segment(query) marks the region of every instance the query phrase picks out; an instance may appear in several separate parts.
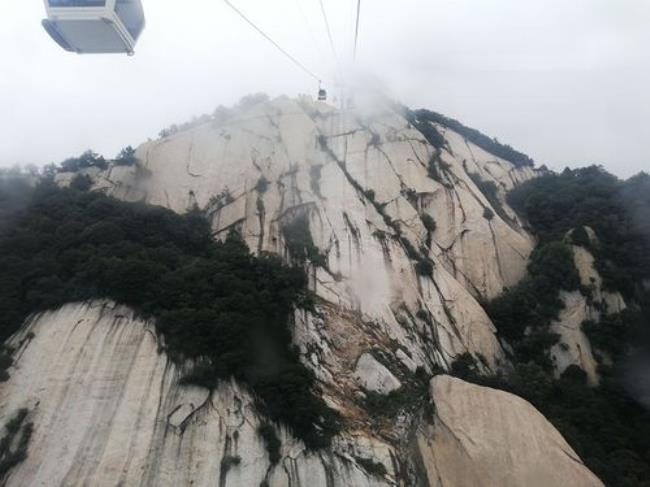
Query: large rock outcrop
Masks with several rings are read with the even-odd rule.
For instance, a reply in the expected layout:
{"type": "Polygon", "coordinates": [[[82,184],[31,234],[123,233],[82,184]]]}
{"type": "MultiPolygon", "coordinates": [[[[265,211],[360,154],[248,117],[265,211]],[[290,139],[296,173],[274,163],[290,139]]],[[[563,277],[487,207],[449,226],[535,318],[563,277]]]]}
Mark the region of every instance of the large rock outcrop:
{"type": "MultiPolygon", "coordinates": [[[[386,107],[371,114],[359,111],[340,111],[324,104],[280,98],[233,111],[227,119],[208,122],[143,145],[136,151],[141,164],[132,167],[116,166],[94,175],[95,187],[125,200],[141,200],[183,212],[195,205],[209,213],[216,237],[224,236],[231,228],[238,228],[253,251],[269,251],[287,256],[287,227],[298,218],[305,218],[316,249],[324,256],[325,264],[312,267],[312,289],[335,309],[346,311],[319,329],[319,336],[302,333],[304,349],[316,349],[338,338],[329,325],[335,320],[348,328],[357,328],[361,320],[410,353],[409,362],[429,369],[436,364],[445,367],[464,351],[484,358],[487,367],[495,371],[505,359],[492,325],[476,299],[491,298],[521,278],[534,243],[502,199],[505,190],[535,174],[531,168],[518,168],[476,147],[450,131],[445,132],[448,148],[438,151],[398,113],[386,107]],[[477,178],[497,184],[502,210],[494,208],[476,185],[477,178]],[[420,260],[430,260],[434,265],[431,274],[415,271],[420,260]],[[349,323],[348,311],[355,315],[354,323],[349,323]]],[[[320,350],[318,361],[335,376],[348,357],[327,357],[332,350],[320,350]]],[[[375,341],[367,332],[362,338],[375,341]]],[[[356,362],[358,354],[348,360],[356,362]]]]}
{"type": "Polygon", "coordinates": [[[431,390],[436,406],[434,425],[420,435],[418,439],[419,449],[430,486],[479,487],[542,487],[555,486],[594,487],[604,485],[583,464],[580,459],[553,426],[532,406],[521,398],[508,393],[474,385],[448,376],[437,376],[432,380],[431,390]]]}
{"type": "Polygon", "coordinates": [[[261,419],[254,410],[250,395],[235,384],[224,383],[215,391],[180,384],[183,372],[160,351],[161,344],[152,324],[138,319],[130,309],[106,301],[86,304],[70,304],[57,311],[37,315],[8,343],[16,349],[10,380],[0,387],[0,424],[5,425],[22,409],[28,409],[27,421],[34,424],[26,459],[10,472],[6,486],[115,486],[151,486],[210,485],[244,487],[266,485],[270,487],[301,486],[367,486],[396,485],[390,447],[359,432],[338,438],[331,450],[314,453],[307,452],[302,444],[281,428],[276,428],[282,442],[280,463],[272,465],[263,440],[258,431],[261,419]],[[362,465],[364,459],[384,465],[386,476],[369,473],[362,465]]]}

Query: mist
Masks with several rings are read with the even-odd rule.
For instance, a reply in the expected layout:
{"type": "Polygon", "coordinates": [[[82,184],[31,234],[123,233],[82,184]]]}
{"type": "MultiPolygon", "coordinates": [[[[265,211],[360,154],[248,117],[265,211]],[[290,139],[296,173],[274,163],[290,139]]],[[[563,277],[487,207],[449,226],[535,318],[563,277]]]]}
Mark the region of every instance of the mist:
{"type": "MultiPolygon", "coordinates": [[[[413,108],[427,108],[446,114],[518,148],[552,169],[597,163],[624,178],[649,167],[650,139],[647,134],[650,105],[647,87],[650,83],[650,4],[644,0],[578,0],[571,2],[552,0],[535,5],[514,0],[407,2],[372,1],[363,3],[357,64],[352,62],[355,3],[345,0],[325,0],[324,4],[333,35],[334,50],[330,46],[317,0],[238,1],[236,5],[326,84],[331,93],[352,79],[374,79],[387,95],[413,108]]],[[[110,158],[126,145],[136,145],[156,136],[162,128],[214,110],[219,105],[231,106],[248,93],[267,92],[270,96],[316,94],[318,82],[289,61],[221,2],[213,0],[144,0],[148,24],[133,56],[80,56],[64,52],[50,40],[39,24],[44,15],[42,2],[1,2],[0,15],[7,22],[0,33],[0,166],[54,163],[91,148],[110,158]]]]}

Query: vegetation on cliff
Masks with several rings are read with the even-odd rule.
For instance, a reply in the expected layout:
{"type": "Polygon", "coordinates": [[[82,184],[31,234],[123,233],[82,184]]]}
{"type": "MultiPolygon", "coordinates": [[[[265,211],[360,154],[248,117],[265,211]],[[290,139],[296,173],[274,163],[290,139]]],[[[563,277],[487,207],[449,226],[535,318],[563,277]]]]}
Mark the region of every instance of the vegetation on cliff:
{"type": "Polygon", "coordinates": [[[563,303],[559,295],[560,290],[571,291],[579,289],[580,283],[578,272],[574,264],[571,249],[561,241],[554,241],[537,247],[531,255],[527,277],[485,306],[498,331],[499,336],[507,340],[513,350],[513,357],[516,362],[526,362],[532,360],[546,371],[551,371],[553,366],[548,354],[549,348],[558,341],[558,337],[549,331],[550,323],[556,318],[563,307],[563,303]]]}
{"type": "Polygon", "coordinates": [[[650,175],[641,174],[623,182],[598,166],[542,176],[518,187],[509,194],[508,201],[529,224],[538,239],[538,244],[531,258],[528,277],[486,306],[501,337],[511,346],[514,371],[507,376],[485,377],[480,375],[470,357],[456,363],[453,372],[458,376],[489,386],[508,390],[530,401],[556,426],[590,469],[610,486],[632,486],[647,485],[650,478],[650,413],[631,396],[625,381],[625,365],[631,354],[650,352],[650,292],[646,283],[650,275],[650,175]],[[581,286],[568,243],[585,246],[593,253],[606,287],[623,293],[630,308],[622,313],[606,316],[598,322],[586,322],[583,327],[601,360],[599,368],[601,379],[599,387],[588,387],[585,374],[578,366],[570,366],[559,380],[554,379],[549,350],[558,338],[548,330],[564,306],[558,292],[579,290],[591,301],[590,289],[581,286]],[[594,229],[597,239],[591,239],[584,226],[594,229]]]}
{"type": "Polygon", "coordinates": [[[650,237],[650,175],[642,173],[623,182],[597,166],[573,170],[566,169],[562,174],[550,174],[535,179],[514,189],[508,196],[509,204],[523,216],[542,243],[562,239],[572,229],[587,226],[595,231],[598,242],[588,246],[596,258],[598,270],[603,277],[608,288],[620,291],[628,298],[639,298],[639,283],[650,275],[650,253],[647,248],[650,237]]]}
{"type": "Polygon", "coordinates": [[[421,109],[413,112],[407,111],[407,119],[412,123],[424,134],[428,141],[437,148],[441,148],[444,144],[444,139],[435,128],[432,123],[438,124],[454,131],[461,135],[468,140],[490,153],[510,162],[517,167],[530,166],[534,166],[534,161],[528,156],[514,149],[507,144],[503,144],[496,139],[488,136],[475,129],[470,128],[455,120],[438,113],[429,110],[421,109]]]}
{"type": "Polygon", "coordinates": [[[27,452],[33,431],[33,423],[25,421],[29,414],[28,409],[21,409],[16,412],[14,417],[7,422],[4,428],[4,435],[0,440],[0,479],[4,479],[10,470],[27,458],[27,452]]]}
{"type": "MultiPolygon", "coordinates": [[[[35,188],[26,204],[18,205],[16,211],[4,216],[0,239],[0,336],[3,341],[16,331],[31,313],[56,308],[68,302],[107,298],[132,307],[147,317],[155,318],[156,328],[164,336],[168,354],[177,361],[192,359],[196,366],[184,380],[213,388],[221,380],[233,377],[247,385],[259,400],[260,409],[273,420],[286,424],[311,448],[323,447],[336,430],[336,416],[315,393],[315,379],[311,371],[303,365],[293,347],[290,324],[295,306],[309,306],[304,271],[285,266],[278,257],[265,254],[253,256],[238,235],[232,233],[225,242],[213,241],[208,223],[197,210],[183,216],[162,208],[122,202],[99,193],[83,191],[84,182],[77,178],[70,189],[62,189],[46,181],[35,188]]],[[[0,185],[0,200],[10,198],[6,186],[0,185]]]]}

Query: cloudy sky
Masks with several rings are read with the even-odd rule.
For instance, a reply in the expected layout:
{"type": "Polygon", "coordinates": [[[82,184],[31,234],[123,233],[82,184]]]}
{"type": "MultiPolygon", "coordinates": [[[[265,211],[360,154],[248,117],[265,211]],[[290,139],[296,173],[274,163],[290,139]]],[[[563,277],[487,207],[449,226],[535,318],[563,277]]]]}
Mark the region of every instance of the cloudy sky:
{"type": "MultiPolygon", "coordinates": [[[[391,96],[412,107],[426,107],[446,114],[512,145],[553,168],[599,163],[623,177],[650,168],[650,0],[639,0],[363,0],[358,63],[351,65],[355,0],[322,0],[330,21],[337,62],[327,36],[318,0],[231,0],[257,24],[332,87],[338,78],[351,79],[352,73],[381,85],[391,96]]],[[[213,110],[218,104],[231,105],[248,93],[264,91],[271,95],[316,93],[316,83],[287,60],[219,0],[143,0],[148,22],[134,57],[108,55],[80,56],[64,52],[47,37],[40,24],[44,11],[42,0],[0,1],[0,166],[58,161],[89,148],[111,157],[124,145],[136,145],[157,134],[161,128],[213,110]]]]}

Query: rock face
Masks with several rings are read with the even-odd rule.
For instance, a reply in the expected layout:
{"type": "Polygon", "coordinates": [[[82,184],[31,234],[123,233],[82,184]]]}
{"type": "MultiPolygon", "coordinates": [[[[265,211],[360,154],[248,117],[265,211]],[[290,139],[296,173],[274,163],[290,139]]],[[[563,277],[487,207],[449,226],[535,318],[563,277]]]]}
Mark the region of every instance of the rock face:
{"type": "Polygon", "coordinates": [[[438,131],[446,138],[448,150],[442,152],[442,160],[448,164],[451,171],[445,174],[448,189],[452,187],[453,191],[436,192],[431,205],[440,227],[435,236],[435,244],[440,256],[457,279],[476,294],[486,298],[494,298],[502,292],[504,287],[510,287],[517,283],[524,275],[528,257],[534,245],[532,238],[522,230],[518,217],[505,201],[505,193],[516,185],[535,177],[536,171],[531,167],[515,167],[509,162],[492,155],[451,130],[437,125],[438,131]],[[498,190],[496,202],[487,201],[476,185],[476,181],[493,183],[498,190]],[[496,216],[491,220],[485,220],[485,208],[489,208],[496,216]],[[472,204],[467,200],[475,198],[476,202],[472,204]]]}
{"type": "Polygon", "coordinates": [[[389,480],[394,475],[390,447],[362,434],[350,435],[338,439],[330,452],[308,453],[302,445],[281,429],[276,430],[282,440],[281,459],[278,465],[272,466],[263,441],[257,432],[260,422],[249,395],[235,384],[224,384],[212,393],[205,389],[180,385],[182,372],[161,353],[153,326],[136,318],[131,310],[105,301],[87,304],[70,304],[57,311],[36,316],[9,344],[16,348],[16,364],[11,370],[11,379],[0,388],[0,424],[4,425],[24,407],[29,411],[27,418],[34,426],[26,460],[10,472],[5,485],[125,486],[146,485],[150,486],[211,485],[244,487],[266,485],[273,487],[290,486],[377,486],[394,484],[365,470],[356,459],[368,459],[383,464],[389,480]]]}
{"type": "MultiPolygon", "coordinates": [[[[208,214],[215,238],[224,238],[231,229],[238,230],[254,252],[271,251],[294,263],[302,256],[291,255],[292,229],[301,224],[314,243],[306,250],[311,289],[318,295],[314,311],[295,310],[294,340],[305,363],[314,371],[326,401],[344,417],[344,429],[328,450],[309,452],[283,428],[273,425],[282,441],[281,460],[273,466],[257,429],[263,421],[255,411],[251,397],[236,384],[222,384],[215,392],[182,385],[183,370],[163,354],[152,324],[138,319],[131,310],[109,303],[74,304],[33,318],[11,341],[17,351],[10,381],[0,387],[0,420],[5,424],[25,407],[34,428],[26,460],[11,471],[7,485],[213,485],[237,487],[489,485],[486,480],[539,478],[556,481],[545,485],[599,485],[558,434],[529,405],[505,395],[443,378],[434,380],[433,395],[439,412],[431,432],[419,415],[408,413],[388,421],[377,421],[365,408],[366,393],[404,392],[423,371],[447,369],[458,355],[470,352],[487,373],[509,366],[492,324],[479,302],[493,297],[522,278],[534,242],[505,201],[505,191],[536,175],[532,168],[519,168],[486,152],[451,131],[438,126],[447,143],[437,150],[399,114],[385,107],[374,111],[340,111],[312,101],[283,99],[237,108],[225,118],[216,119],[144,144],[137,150],[138,164],[86,170],[96,189],[128,201],[143,201],[182,212],[196,206],[208,214]],[[539,464],[503,439],[532,442],[539,464]],[[487,473],[490,458],[509,471],[487,473]],[[488,429],[486,403],[499,426],[488,429]],[[466,424],[476,436],[457,440],[466,424]],[[492,183],[495,191],[487,195],[480,188],[492,183]]],[[[74,174],[59,174],[59,184],[67,184],[74,174]]]]}
{"type": "MultiPolygon", "coordinates": [[[[325,104],[281,98],[234,111],[228,119],[206,123],[141,146],[136,153],[143,164],[136,167],[115,167],[94,175],[95,187],[125,200],[143,200],[182,213],[195,204],[209,213],[216,238],[225,235],[232,228],[238,228],[252,249],[287,255],[287,226],[298,218],[305,218],[317,250],[325,256],[325,264],[312,269],[312,289],[326,302],[355,313],[402,349],[410,351],[409,361],[428,369],[436,364],[445,367],[461,352],[484,357],[488,368],[495,370],[505,359],[491,323],[476,299],[493,297],[522,278],[533,242],[503,200],[503,191],[535,175],[531,168],[519,168],[487,153],[450,131],[446,131],[447,147],[439,153],[399,114],[385,107],[372,114],[337,110],[325,104]],[[474,183],[479,179],[496,183],[502,209],[494,208],[474,183]],[[434,264],[431,274],[416,272],[416,263],[428,259],[434,264]],[[435,175],[429,165],[437,157],[435,175]],[[495,217],[486,219],[487,209],[495,217]]],[[[320,348],[320,344],[337,340],[328,325],[317,336],[304,334],[304,349],[320,348]]],[[[316,358],[333,376],[344,359],[327,357],[331,350],[322,350],[316,358]]],[[[358,323],[341,325],[358,328],[358,323]]],[[[342,314],[337,321],[349,321],[342,314]]]]}
{"type": "MultiPolygon", "coordinates": [[[[616,313],[620,312],[626,308],[625,301],[619,292],[614,293],[604,290],[602,278],[594,266],[594,256],[584,247],[572,245],[574,261],[580,277],[581,285],[589,290],[590,296],[585,296],[579,291],[566,292],[561,290],[561,297],[566,307],[561,311],[557,321],[550,326],[552,331],[560,335],[560,341],[551,348],[551,356],[555,364],[555,369],[558,376],[571,365],[577,365],[586,372],[589,383],[595,386],[599,381],[597,370],[597,362],[594,357],[590,342],[582,329],[583,322],[587,320],[598,321],[603,314],[616,313]]],[[[589,229],[589,234],[594,238],[593,231],[589,229]]]]}
{"type": "Polygon", "coordinates": [[[583,487],[603,485],[582,463],[576,454],[549,422],[526,401],[508,393],[474,385],[446,376],[437,376],[431,382],[431,393],[435,399],[436,409],[434,425],[418,437],[419,450],[431,486],[516,487],[579,486],[583,487]]]}
{"type": "Polygon", "coordinates": [[[482,485],[488,486],[551,485],[599,486],[600,482],[589,472],[555,429],[525,401],[509,394],[477,386],[445,376],[434,377],[430,388],[437,407],[433,426],[420,426],[417,440],[420,469],[404,470],[395,447],[361,431],[346,432],[335,440],[331,448],[313,454],[281,428],[275,427],[282,442],[280,462],[273,466],[258,430],[262,420],[254,409],[250,395],[233,383],[223,384],[215,391],[180,384],[184,372],[167,359],[151,324],[138,319],[130,309],[106,301],[67,305],[59,310],[34,317],[9,343],[17,350],[10,380],[0,388],[0,424],[4,425],[22,409],[28,409],[28,421],[34,425],[26,459],[10,472],[5,485],[126,486],[144,485],[167,486],[190,485],[203,486],[212,485],[242,487],[267,485],[271,487],[301,486],[328,487],[482,485]]]}

